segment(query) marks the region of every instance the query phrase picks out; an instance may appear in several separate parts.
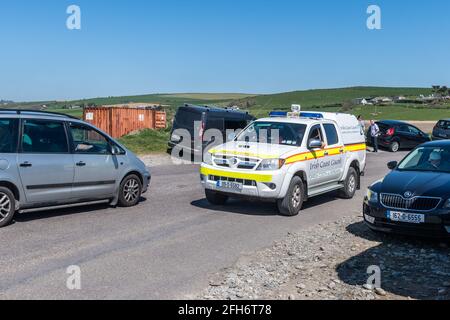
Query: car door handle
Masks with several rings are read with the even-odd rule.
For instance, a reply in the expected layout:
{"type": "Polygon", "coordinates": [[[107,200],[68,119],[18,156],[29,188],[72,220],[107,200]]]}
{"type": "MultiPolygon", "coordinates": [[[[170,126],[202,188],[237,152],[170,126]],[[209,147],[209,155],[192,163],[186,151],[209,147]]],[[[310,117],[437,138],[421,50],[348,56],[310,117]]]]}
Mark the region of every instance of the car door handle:
{"type": "Polygon", "coordinates": [[[328,150],[327,152],[326,150],[324,153],[325,156],[328,156],[329,154],[328,150]]]}
{"type": "Polygon", "coordinates": [[[86,166],[86,163],[82,161],[81,161],[77,163],[76,162],[76,166],[82,167],[86,166]]]}
{"type": "Polygon", "coordinates": [[[20,167],[25,167],[23,168],[28,167],[32,167],[32,164],[28,162],[24,162],[26,163],[22,163],[21,162],[20,167]]]}

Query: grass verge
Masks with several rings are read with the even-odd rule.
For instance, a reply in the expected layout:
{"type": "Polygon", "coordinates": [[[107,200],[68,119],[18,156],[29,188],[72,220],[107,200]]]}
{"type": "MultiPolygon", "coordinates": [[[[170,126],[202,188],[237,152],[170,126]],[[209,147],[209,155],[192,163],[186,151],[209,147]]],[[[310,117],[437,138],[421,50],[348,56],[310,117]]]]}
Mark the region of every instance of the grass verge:
{"type": "Polygon", "coordinates": [[[170,129],[160,130],[154,130],[146,129],[136,134],[128,135],[123,137],[118,140],[130,150],[138,155],[142,155],[158,153],[162,153],[166,152],[167,148],[167,143],[169,139],[170,133],[170,129]]]}

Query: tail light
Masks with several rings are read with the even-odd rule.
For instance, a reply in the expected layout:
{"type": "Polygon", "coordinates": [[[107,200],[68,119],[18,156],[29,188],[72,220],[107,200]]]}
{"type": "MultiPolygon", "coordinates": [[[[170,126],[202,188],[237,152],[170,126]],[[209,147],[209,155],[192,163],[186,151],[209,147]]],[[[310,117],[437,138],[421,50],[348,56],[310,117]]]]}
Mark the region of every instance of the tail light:
{"type": "Polygon", "coordinates": [[[389,136],[393,136],[395,133],[395,128],[389,128],[391,129],[387,130],[386,135],[389,136]]]}

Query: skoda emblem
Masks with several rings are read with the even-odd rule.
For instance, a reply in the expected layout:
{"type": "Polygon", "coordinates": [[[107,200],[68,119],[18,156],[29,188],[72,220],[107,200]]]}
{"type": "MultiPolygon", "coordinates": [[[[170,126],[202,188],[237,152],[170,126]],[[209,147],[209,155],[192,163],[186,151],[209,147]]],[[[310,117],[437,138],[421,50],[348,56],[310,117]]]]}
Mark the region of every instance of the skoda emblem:
{"type": "Polygon", "coordinates": [[[404,197],[409,199],[410,198],[414,195],[413,194],[411,191],[407,191],[406,193],[405,191],[404,197]]]}
{"type": "Polygon", "coordinates": [[[238,163],[238,159],[236,158],[232,158],[231,161],[232,166],[236,166],[238,163]]]}

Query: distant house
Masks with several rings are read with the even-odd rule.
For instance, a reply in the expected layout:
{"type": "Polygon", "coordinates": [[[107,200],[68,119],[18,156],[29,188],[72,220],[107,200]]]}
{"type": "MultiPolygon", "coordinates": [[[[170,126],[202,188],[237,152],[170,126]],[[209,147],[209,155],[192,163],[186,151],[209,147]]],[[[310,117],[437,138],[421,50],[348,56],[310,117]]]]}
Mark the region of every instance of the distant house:
{"type": "Polygon", "coordinates": [[[1,105],[5,106],[9,104],[13,104],[15,102],[11,101],[5,100],[0,100],[0,105],[1,105]]]}
{"type": "Polygon", "coordinates": [[[393,98],[394,102],[401,102],[407,99],[405,98],[407,97],[402,96],[397,96],[393,98]]]}
{"type": "Polygon", "coordinates": [[[365,106],[366,105],[371,105],[372,103],[370,102],[370,98],[357,98],[358,99],[354,99],[352,102],[357,105],[361,105],[365,106]]]}
{"type": "Polygon", "coordinates": [[[428,96],[420,95],[421,96],[417,99],[420,101],[424,103],[431,103],[440,101],[444,98],[443,97],[433,94],[428,96]]]}
{"type": "Polygon", "coordinates": [[[387,103],[392,103],[393,101],[393,99],[388,97],[376,97],[371,100],[371,102],[372,102],[376,104],[387,103]]]}
{"type": "Polygon", "coordinates": [[[81,107],[82,106],[74,105],[67,105],[62,108],[67,109],[80,109],[81,107]]]}

